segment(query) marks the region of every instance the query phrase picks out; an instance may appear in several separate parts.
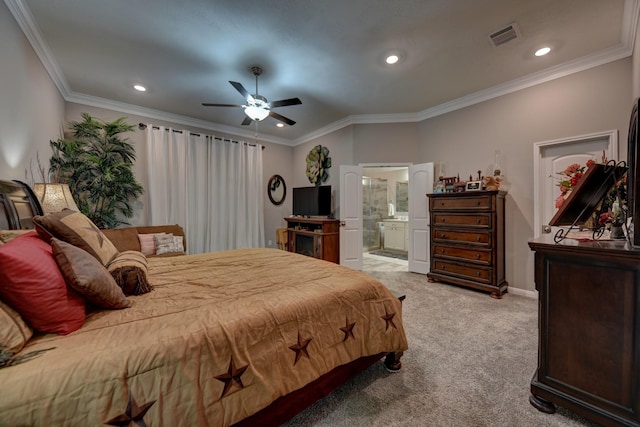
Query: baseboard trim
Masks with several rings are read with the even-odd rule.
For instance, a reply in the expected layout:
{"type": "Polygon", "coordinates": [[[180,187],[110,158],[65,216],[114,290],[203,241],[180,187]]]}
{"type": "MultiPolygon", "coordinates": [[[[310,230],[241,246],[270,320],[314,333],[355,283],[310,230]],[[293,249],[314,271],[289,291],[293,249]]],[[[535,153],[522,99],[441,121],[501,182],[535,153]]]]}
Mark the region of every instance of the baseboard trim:
{"type": "Polygon", "coordinates": [[[529,290],[522,289],[511,287],[508,288],[508,293],[511,294],[527,297],[527,298],[538,299],[538,292],[529,290]]]}

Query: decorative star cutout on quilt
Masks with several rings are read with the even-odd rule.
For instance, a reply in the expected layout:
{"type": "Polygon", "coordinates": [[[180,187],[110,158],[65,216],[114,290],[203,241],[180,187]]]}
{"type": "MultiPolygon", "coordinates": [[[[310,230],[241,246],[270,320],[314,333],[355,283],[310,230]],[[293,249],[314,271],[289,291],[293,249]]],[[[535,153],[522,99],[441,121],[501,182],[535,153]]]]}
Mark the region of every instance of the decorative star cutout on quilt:
{"type": "Polygon", "coordinates": [[[289,348],[296,353],[294,362],[294,366],[295,366],[303,354],[309,359],[310,359],[309,353],[307,348],[312,339],[313,338],[303,339],[298,331],[298,336],[297,343],[289,348]]]}
{"type": "Polygon", "coordinates": [[[394,324],[393,319],[396,313],[389,313],[385,306],[385,315],[380,317],[385,320],[386,324],[385,330],[388,330],[390,325],[395,329],[397,329],[396,325],[394,324]]]}
{"type": "Polygon", "coordinates": [[[152,405],[156,402],[156,400],[146,403],[141,406],[138,406],[130,391],[129,394],[128,401],[125,413],[117,416],[106,422],[107,425],[118,426],[122,427],[133,426],[146,427],[146,424],[143,418],[152,405]]]}
{"type": "Polygon", "coordinates": [[[231,358],[227,373],[214,377],[218,380],[224,383],[224,387],[220,398],[224,397],[225,395],[230,389],[235,382],[240,388],[244,388],[241,377],[249,366],[249,364],[239,368],[236,368],[234,364],[233,358],[231,358]]]}
{"type": "Polygon", "coordinates": [[[354,327],[356,324],[356,322],[350,323],[347,316],[345,326],[340,328],[340,329],[344,334],[343,342],[347,340],[349,336],[354,339],[355,339],[355,337],[353,331],[354,327]]]}

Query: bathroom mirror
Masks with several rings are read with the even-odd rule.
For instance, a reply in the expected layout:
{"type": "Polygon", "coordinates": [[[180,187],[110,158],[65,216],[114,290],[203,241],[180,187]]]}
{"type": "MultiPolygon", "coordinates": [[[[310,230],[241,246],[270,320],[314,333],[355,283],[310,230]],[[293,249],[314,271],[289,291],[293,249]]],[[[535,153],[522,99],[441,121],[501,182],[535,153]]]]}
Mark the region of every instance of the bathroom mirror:
{"type": "Polygon", "coordinates": [[[397,181],[396,184],[396,206],[395,208],[396,212],[408,212],[408,182],[404,181],[397,181]]]}
{"type": "Polygon", "coordinates": [[[284,201],[286,197],[286,187],[284,179],[279,175],[276,174],[271,177],[268,183],[267,193],[270,200],[274,205],[281,205],[284,201]]]}

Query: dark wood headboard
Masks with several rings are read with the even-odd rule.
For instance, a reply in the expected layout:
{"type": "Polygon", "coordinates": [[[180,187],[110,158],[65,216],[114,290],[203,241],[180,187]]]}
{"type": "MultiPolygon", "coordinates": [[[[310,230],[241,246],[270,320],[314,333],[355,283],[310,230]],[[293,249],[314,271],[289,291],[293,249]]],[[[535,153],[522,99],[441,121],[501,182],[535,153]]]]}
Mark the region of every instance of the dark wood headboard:
{"type": "Polygon", "coordinates": [[[32,190],[27,184],[17,180],[11,181],[0,180],[0,229],[30,229],[34,228],[32,218],[36,215],[44,215],[40,204],[32,190]]]}

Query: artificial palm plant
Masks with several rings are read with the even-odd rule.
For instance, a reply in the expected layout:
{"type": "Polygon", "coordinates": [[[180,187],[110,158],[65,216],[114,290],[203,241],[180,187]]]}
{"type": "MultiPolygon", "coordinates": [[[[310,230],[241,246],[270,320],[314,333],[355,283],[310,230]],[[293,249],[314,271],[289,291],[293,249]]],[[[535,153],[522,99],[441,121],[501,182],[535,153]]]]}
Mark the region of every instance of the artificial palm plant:
{"type": "Polygon", "coordinates": [[[142,195],[143,189],[134,176],[132,168],[135,160],[135,149],[128,139],[120,136],[121,133],[133,131],[133,126],[126,123],[125,118],[120,118],[112,122],[105,122],[92,118],[88,113],[82,113],[82,121],[69,123],[73,138],[50,141],[53,154],[50,160],[50,171],[54,181],[68,184],[80,211],[86,215],[100,228],[112,228],[125,223],[124,218],[131,218],[133,214],[132,204],[142,195]]]}

